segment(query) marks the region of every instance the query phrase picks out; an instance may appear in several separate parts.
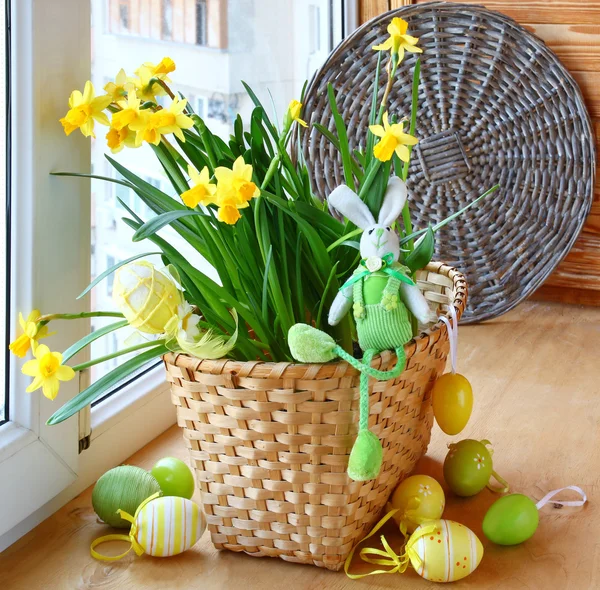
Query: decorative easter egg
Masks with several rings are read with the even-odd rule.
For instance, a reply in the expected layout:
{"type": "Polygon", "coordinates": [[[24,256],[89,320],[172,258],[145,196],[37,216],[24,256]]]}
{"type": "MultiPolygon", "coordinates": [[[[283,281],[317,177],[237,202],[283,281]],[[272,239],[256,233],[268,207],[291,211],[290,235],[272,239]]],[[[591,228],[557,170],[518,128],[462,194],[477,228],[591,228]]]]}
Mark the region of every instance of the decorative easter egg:
{"type": "Polygon", "coordinates": [[[471,496],[480,492],[489,482],[493,470],[492,459],[489,451],[483,443],[472,439],[466,439],[456,443],[450,444],[443,468],[445,480],[452,491],[459,496],[471,496]]]}
{"type": "Polygon", "coordinates": [[[432,392],[432,402],[435,419],[442,431],[449,435],[456,435],[464,429],[471,415],[473,404],[473,395],[470,383],[464,376],[457,373],[446,373],[436,380],[432,392]]]}
{"type": "Polygon", "coordinates": [[[425,579],[436,582],[450,582],[459,580],[470,574],[478,567],[483,555],[483,547],[479,539],[470,529],[463,525],[449,520],[439,520],[432,523],[424,524],[417,528],[407,543],[407,554],[414,569],[425,579]]]}
{"type": "Polygon", "coordinates": [[[113,289],[113,301],[125,317],[131,326],[142,332],[150,334],[159,334],[164,333],[166,325],[177,312],[178,305],[182,302],[182,297],[175,283],[165,274],[157,270],[151,263],[144,261],[135,261],[121,267],[115,273],[113,289]]]}
{"type": "Polygon", "coordinates": [[[490,541],[500,545],[514,545],[524,542],[534,534],[538,526],[539,520],[538,510],[535,503],[525,495],[519,494],[511,494],[499,498],[489,509],[484,518],[482,527],[485,535],[490,541]]]}
{"type": "Polygon", "coordinates": [[[195,487],[194,477],[188,466],[182,461],[173,457],[166,457],[158,461],[151,470],[151,473],[157,481],[164,496],[177,496],[189,499],[192,497],[195,487]]]}
{"type": "Polygon", "coordinates": [[[199,506],[190,500],[174,496],[157,498],[144,505],[135,518],[136,530],[134,537],[145,553],[158,557],[164,557],[176,555],[185,551],[191,547],[200,539],[206,528],[206,519],[199,506]]]}
{"type": "Polygon", "coordinates": [[[118,515],[117,510],[121,509],[133,515],[139,505],[148,497],[160,491],[159,484],[153,476],[143,469],[135,466],[124,465],[113,468],[100,477],[94,487],[92,494],[92,501],[93,509],[101,520],[111,526],[118,528],[129,528],[130,524],[118,515]]]}
{"type": "Polygon", "coordinates": [[[413,475],[401,482],[392,495],[388,508],[400,510],[394,517],[397,523],[405,526],[407,531],[411,533],[420,525],[426,522],[441,519],[445,506],[445,497],[442,487],[434,478],[426,475],[413,475]]]}

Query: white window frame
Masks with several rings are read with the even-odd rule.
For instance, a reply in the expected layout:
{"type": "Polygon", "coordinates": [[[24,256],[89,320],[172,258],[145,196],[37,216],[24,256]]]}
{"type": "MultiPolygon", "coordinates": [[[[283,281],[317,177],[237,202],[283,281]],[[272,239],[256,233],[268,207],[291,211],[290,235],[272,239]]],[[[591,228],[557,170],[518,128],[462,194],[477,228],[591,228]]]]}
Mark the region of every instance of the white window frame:
{"type": "MultiPolygon", "coordinates": [[[[90,274],[90,182],[85,179],[52,177],[51,171],[90,172],[90,142],[77,131],[67,138],[58,120],[66,111],[69,92],[90,78],[90,0],[11,0],[12,58],[11,69],[12,133],[11,144],[12,208],[11,231],[12,260],[10,334],[17,333],[17,311],[27,314],[35,307],[45,312],[76,312],[89,310],[89,297],[76,301],[90,274]]],[[[121,462],[176,422],[162,367],[148,372],[93,408],[92,413],[84,412],[56,426],[47,426],[45,422],[55,410],[86,386],[87,372],[70,382],[62,384],[58,398],[52,402],[43,397],[40,392],[24,393],[31,379],[20,374],[23,360],[10,356],[10,421],[0,426],[0,552],[95,481],[102,473],[121,462]],[[91,447],[79,455],[79,439],[90,432],[91,447]]],[[[89,332],[89,321],[56,321],[57,335],[52,337],[51,344],[54,350],[63,350],[89,332]]],[[[334,43],[340,42],[343,29],[348,34],[356,25],[356,0],[334,0],[332,18],[340,24],[344,8],[346,12],[345,24],[334,27],[334,43]]]]}

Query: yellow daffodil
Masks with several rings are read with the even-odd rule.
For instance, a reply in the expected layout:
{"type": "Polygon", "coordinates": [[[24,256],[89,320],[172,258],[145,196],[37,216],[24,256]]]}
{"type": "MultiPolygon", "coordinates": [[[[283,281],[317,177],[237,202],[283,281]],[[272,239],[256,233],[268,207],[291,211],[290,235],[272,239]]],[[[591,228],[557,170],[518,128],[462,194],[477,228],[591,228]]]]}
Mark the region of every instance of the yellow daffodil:
{"type": "Polygon", "coordinates": [[[167,94],[164,88],[157,82],[150,83],[152,79],[158,79],[168,83],[171,81],[167,74],[175,70],[176,66],[172,59],[165,57],[156,65],[149,62],[145,63],[135,71],[136,77],[130,77],[126,86],[127,90],[135,89],[139,97],[144,101],[149,101],[156,102],[156,96],[163,96],[167,94]]]}
{"type": "Polygon", "coordinates": [[[288,114],[290,121],[295,121],[304,127],[308,127],[306,122],[300,118],[302,106],[304,106],[300,102],[296,100],[292,100],[288,107],[288,114]]]}
{"type": "Polygon", "coordinates": [[[400,159],[404,162],[408,162],[410,158],[410,150],[406,147],[418,144],[417,138],[403,132],[404,122],[389,125],[388,115],[387,111],[383,116],[383,126],[379,125],[371,125],[369,128],[374,135],[381,138],[379,142],[375,145],[373,152],[375,157],[379,160],[383,162],[390,160],[395,152],[400,159]]]}
{"type": "Polygon", "coordinates": [[[111,126],[111,127],[106,135],[107,144],[111,151],[111,152],[115,154],[119,152],[126,146],[130,148],[140,147],[136,143],[136,133],[132,131],[126,126],[118,130],[111,126]]]}
{"type": "Polygon", "coordinates": [[[69,110],[65,116],[60,121],[64,128],[66,135],[70,135],[75,129],[79,128],[84,136],[90,136],[95,137],[94,130],[94,120],[108,127],[109,123],[107,115],[103,112],[112,101],[111,95],[105,95],[96,97],[93,85],[89,80],[85,85],[83,94],[77,90],[73,91],[69,99],[69,110]]]}
{"type": "Polygon", "coordinates": [[[127,100],[119,100],[117,104],[122,109],[119,111],[114,113],[111,122],[111,127],[119,131],[137,120],[140,115],[140,107],[141,101],[137,96],[136,91],[133,89],[128,92],[127,100]]]}
{"type": "Polygon", "coordinates": [[[234,225],[241,217],[239,210],[245,208],[249,207],[249,203],[247,202],[240,204],[233,196],[223,196],[218,202],[217,216],[219,220],[230,225],[234,225]]]}
{"type": "Polygon", "coordinates": [[[398,17],[394,17],[386,29],[390,35],[386,41],[379,45],[373,46],[373,50],[382,51],[391,50],[392,54],[398,55],[398,64],[403,60],[405,50],[411,53],[422,53],[422,49],[416,46],[418,42],[418,38],[406,34],[408,27],[408,22],[398,17]]]}
{"type": "Polygon", "coordinates": [[[164,88],[157,82],[150,83],[154,76],[152,76],[151,70],[144,66],[141,66],[136,72],[138,77],[129,77],[126,87],[127,91],[135,90],[139,98],[144,101],[157,102],[156,97],[159,96],[164,96],[167,94],[164,88]]]}
{"type": "Polygon", "coordinates": [[[215,176],[218,182],[215,201],[218,206],[218,210],[217,215],[219,220],[231,225],[235,224],[242,217],[238,210],[248,207],[251,199],[260,196],[260,190],[252,180],[252,174],[253,170],[251,164],[246,164],[242,156],[236,159],[231,170],[222,166],[215,169],[215,176]]]}
{"type": "Polygon", "coordinates": [[[19,323],[23,333],[18,337],[9,345],[9,349],[17,356],[21,358],[25,357],[30,348],[36,345],[40,339],[50,336],[47,326],[43,326],[38,329],[38,321],[41,315],[39,310],[33,310],[25,320],[23,314],[19,312],[19,323]]]}
{"type": "Polygon", "coordinates": [[[157,146],[160,142],[162,134],[159,128],[161,121],[157,113],[147,110],[141,110],[137,119],[130,125],[130,129],[136,132],[135,146],[139,147],[143,141],[157,146]]]}
{"type": "Polygon", "coordinates": [[[62,364],[62,354],[57,352],[51,352],[47,346],[43,345],[36,345],[34,352],[35,359],[25,363],[22,368],[22,372],[27,375],[35,378],[26,390],[28,392],[33,392],[41,387],[44,395],[51,400],[55,399],[59,390],[60,381],[68,381],[74,378],[75,373],[71,367],[62,364]]]}
{"type": "Polygon", "coordinates": [[[158,110],[154,115],[156,119],[156,125],[160,130],[162,134],[173,133],[179,139],[185,143],[185,137],[182,130],[188,129],[194,125],[192,119],[183,113],[187,104],[187,99],[180,99],[176,95],[168,108],[158,110]]]}
{"type": "Polygon", "coordinates": [[[162,135],[169,133],[174,133],[181,141],[185,140],[182,130],[192,127],[193,123],[192,119],[183,113],[187,103],[186,99],[181,100],[176,97],[167,109],[161,109],[154,112],[147,109],[139,110],[137,119],[129,125],[130,129],[137,132],[136,141],[137,147],[144,141],[156,145],[160,143],[162,135]]]}
{"type": "Polygon", "coordinates": [[[111,81],[104,86],[104,89],[107,94],[111,96],[113,102],[117,102],[123,99],[127,92],[126,88],[127,82],[127,76],[125,71],[122,68],[118,73],[114,82],[111,81]]]}
{"type": "Polygon", "coordinates": [[[192,188],[184,192],[181,196],[182,200],[188,207],[193,208],[200,204],[204,206],[215,202],[214,196],[217,190],[217,186],[210,182],[210,176],[208,168],[205,166],[200,173],[192,166],[188,164],[188,172],[193,184],[192,188]]]}
{"type": "Polygon", "coordinates": [[[218,182],[218,201],[227,198],[240,206],[254,198],[260,196],[260,190],[252,180],[252,176],[253,170],[252,165],[245,163],[243,156],[239,156],[235,161],[232,168],[218,167],[215,170],[215,176],[218,182]]]}
{"type": "MultiPolygon", "coordinates": [[[[150,62],[144,63],[141,67],[148,69],[150,73],[151,77],[159,78],[167,82],[172,81],[166,76],[170,73],[176,70],[176,66],[173,60],[168,57],[164,57],[158,64],[154,64],[150,62]]],[[[139,69],[134,72],[139,75],[139,69]]]]}

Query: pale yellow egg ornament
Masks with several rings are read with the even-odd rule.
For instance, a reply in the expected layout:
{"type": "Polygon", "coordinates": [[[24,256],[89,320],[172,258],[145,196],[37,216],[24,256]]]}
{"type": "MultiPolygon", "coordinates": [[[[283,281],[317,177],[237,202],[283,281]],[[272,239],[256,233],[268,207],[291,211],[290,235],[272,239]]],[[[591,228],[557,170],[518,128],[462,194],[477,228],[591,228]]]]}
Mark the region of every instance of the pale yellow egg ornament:
{"type": "Polygon", "coordinates": [[[412,533],[418,526],[441,518],[445,507],[445,497],[442,487],[434,478],[427,475],[413,475],[401,482],[394,492],[388,504],[388,510],[398,510],[394,518],[401,528],[405,528],[408,533],[412,533]]]}

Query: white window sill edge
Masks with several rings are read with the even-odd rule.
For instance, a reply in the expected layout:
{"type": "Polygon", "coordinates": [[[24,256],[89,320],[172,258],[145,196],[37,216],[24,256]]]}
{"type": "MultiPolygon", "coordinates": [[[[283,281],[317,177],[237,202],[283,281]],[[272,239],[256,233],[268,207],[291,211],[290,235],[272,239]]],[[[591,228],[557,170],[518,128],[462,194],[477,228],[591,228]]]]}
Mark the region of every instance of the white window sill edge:
{"type": "MultiPolygon", "coordinates": [[[[29,516],[0,537],[0,552],[7,548],[91,485],[106,471],[120,464],[140,449],[156,438],[176,422],[176,413],[171,401],[168,384],[165,379],[164,367],[160,366],[128,385],[92,410],[92,423],[91,446],[79,456],[79,468],[76,480],[60,493],[29,516]],[[140,389],[145,390],[145,394],[139,395],[140,389]]],[[[32,435],[33,440],[37,440],[34,433],[21,428],[20,430],[32,435]]],[[[19,440],[21,449],[24,441],[19,440]]]]}

